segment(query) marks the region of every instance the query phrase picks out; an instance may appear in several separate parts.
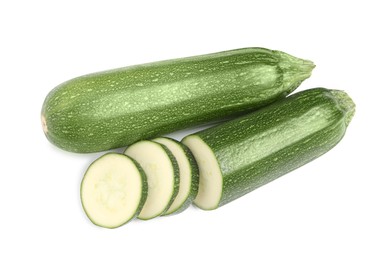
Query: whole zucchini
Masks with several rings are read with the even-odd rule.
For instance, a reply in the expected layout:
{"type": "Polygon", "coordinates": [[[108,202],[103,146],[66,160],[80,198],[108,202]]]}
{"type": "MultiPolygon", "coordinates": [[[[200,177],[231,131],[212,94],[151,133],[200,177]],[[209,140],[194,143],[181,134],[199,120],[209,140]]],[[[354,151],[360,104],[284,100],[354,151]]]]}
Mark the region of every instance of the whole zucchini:
{"type": "Polygon", "coordinates": [[[330,150],[341,140],[354,114],[355,106],[350,97],[343,91],[318,88],[300,92],[255,112],[206,130],[185,137],[183,141],[191,150],[197,162],[200,171],[199,190],[194,202],[198,207],[208,210],[214,209],[227,203],[305,164],[330,150]]]}
{"type": "Polygon", "coordinates": [[[125,146],[140,140],[153,137],[202,123],[253,110],[285,96],[297,88],[302,81],[309,77],[314,66],[312,62],[294,57],[285,53],[261,48],[246,48],[205,55],[133,66],[82,76],[63,83],[51,91],[46,98],[42,108],[42,123],[45,134],[52,143],[65,150],[76,152],[95,152],[125,146]]]}

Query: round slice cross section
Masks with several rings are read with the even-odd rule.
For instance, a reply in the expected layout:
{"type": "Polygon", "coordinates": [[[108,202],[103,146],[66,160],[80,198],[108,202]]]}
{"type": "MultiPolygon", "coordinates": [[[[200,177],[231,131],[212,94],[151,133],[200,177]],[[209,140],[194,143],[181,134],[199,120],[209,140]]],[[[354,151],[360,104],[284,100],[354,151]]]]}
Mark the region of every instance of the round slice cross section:
{"type": "Polygon", "coordinates": [[[136,160],[144,170],[148,183],[148,197],[138,217],[139,219],[146,220],[159,216],[168,210],[178,193],[179,187],[179,168],[176,160],[170,151],[164,145],[151,141],[147,141],[140,141],[130,146],[125,150],[125,154],[136,160]]]}
{"type": "Polygon", "coordinates": [[[133,160],[126,155],[114,153],[108,153],[99,158],[92,163],[87,170],[83,178],[81,185],[81,199],[82,205],[86,214],[93,223],[99,226],[107,228],[116,228],[126,223],[137,215],[140,211],[145,201],[147,194],[147,186],[146,177],[141,167],[133,160]]]}
{"type": "Polygon", "coordinates": [[[197,136],[192,135],[183,139],[182,142],[190,149],[196,160],[198,165],[199,171],[199,186],[198,193],[193,203],[198,207],[205,210],[211,210],[217,208],[219,204],[221,198],[223,186],[223,182],[222,173],[219,166],[216,156],[210,148],[202,139],[197,136]]]}

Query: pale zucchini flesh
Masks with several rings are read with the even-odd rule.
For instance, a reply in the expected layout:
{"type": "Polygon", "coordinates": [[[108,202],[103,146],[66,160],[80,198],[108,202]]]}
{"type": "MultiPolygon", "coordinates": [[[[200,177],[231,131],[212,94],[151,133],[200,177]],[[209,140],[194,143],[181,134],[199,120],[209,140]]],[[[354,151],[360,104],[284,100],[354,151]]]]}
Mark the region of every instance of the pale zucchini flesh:
{"type": "Polygon", "coordinates": [[[178,194],[173,202],[167,211],[162,215],[166,215],[179,213],[188,208],[193,201],[197,193],[198,189],[198,180],[199,176],[198,171],[198,167],[194,157],[185,145],[175,140],[169,138],[163,137],[152,140],[166,146],[171,152],[174,156],[178,164],[180,172],[180,181],[179,190],[178,194]]]}
{"type": "Polygon", "coordinates": [[[140,141],[126,148],[124,153],[136,160],[143,169],[146,175],[148,184],[148,195],[145,203],[138,217],[139,219],[146,220],[159,216],[168,210],[178,193],[179,187],[179,169],[176,160],[169,150],[164,146],[158,143],[150,141],[140,141]]]}
{"type": "Polygon", "coordinates": [[[137,215],[140,211],[146,198],[147,192],[147,188],[146,177],[139,165],[126,155],[114,153],[109,153],[104,155],[92,163],[87,170],[83,178],[81,185],[81,200],[84,210],[91,221],[98,226],[109,228],[116,228],[126,223],[137,215]]]}

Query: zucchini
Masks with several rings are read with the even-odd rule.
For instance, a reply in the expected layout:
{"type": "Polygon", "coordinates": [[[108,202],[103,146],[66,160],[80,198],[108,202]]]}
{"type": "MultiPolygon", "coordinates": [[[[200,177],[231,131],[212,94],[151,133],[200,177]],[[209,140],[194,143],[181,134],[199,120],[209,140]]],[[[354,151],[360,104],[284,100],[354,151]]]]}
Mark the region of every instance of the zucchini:
{"type": "Polygon", "coordinates": [[[156,137],[166,133],[203,123],[249,112],[284,97],[298,87],[302,81],[309,77],[314,66],[312,62],[294,57],[285,53],[261,48],[246,48],[205,55],[133,66],[91,74],[72,79],[59,85],[47,95],[42,108],[42,124],[46,137],[55,145],[65,150],[82,153],[96,152],[129,145],[137,141],[156,137]]]}
{"type": "Polygon", "coordinates": [[[93,223],[99,226],[109,228],[116,228],[126,223],[137,215],[141,211],[147,196],[148,188],[145,174],[140,166],[133,160],[125,155],[114,153],[108,153],[93,162],[86,171],[81,184],[81,199],[82,205],[86,214],[93,223]]]}
{"type": "Polygon", "coordinates": [[[345,92],[320,88],[300,92],[255,112],[222,124],[185,137],[182,142],[189,147],[197,161],[200,171],[199,191],[194,202],[200,209],[211,210],[226,204],[263,185],[305,164],[325,153],[335,146],[342,138],[354,114],[355,106],[352,100],[345,92]]]}
{"type": "Polygon", "coordinates": [[[186,146],[179,142],[173,139],[165,137],[160,137],[153,140],[166,146],[171,152],[174,156],[176,160],[179,167],[180,173],[180,182],[178,194],[173,202],[167,211],[163,215],[177,214],[183,211],[188,208],[195,198],[197,194],[198,190],[199,176],[199,172],[197,164],[193,156],[190,151],[186,146]]]}
{"type": "Polygon", "coordinates": [[[139,219],[146,220],[156,217],[164,213],[168,210],[178,194],[179,188],[179,168],[175,158],[166,146],[152,141],[145,141],[140,141],[128,147],[124,153],[137,161],[144,170],[147,177],[148,185],[148,193],[146,201],[138,217],[139,219]]]}

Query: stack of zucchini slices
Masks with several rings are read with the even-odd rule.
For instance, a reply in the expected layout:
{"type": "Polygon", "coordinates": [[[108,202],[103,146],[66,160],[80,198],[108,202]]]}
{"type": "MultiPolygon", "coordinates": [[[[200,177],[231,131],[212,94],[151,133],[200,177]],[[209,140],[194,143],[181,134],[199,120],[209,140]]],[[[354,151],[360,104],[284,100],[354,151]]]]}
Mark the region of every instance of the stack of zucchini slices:
{"type": "Polygon", "coordinates": [[[179,213],[186,209],[193,201],[197,195],[199,178],[197,163],[188,148],[176,140],[164,137],[160,137],[150,141],[146,140],[138,142],[128,147],[123,154],[113,153],[108,153],[93,162],[85,173],[81,186],[81,197],[84,210],[91,221],[96,225],[109,228],[116,228],[128,222],[135,217],[144,220],[148,220],[156,217],[179,213]]]}

